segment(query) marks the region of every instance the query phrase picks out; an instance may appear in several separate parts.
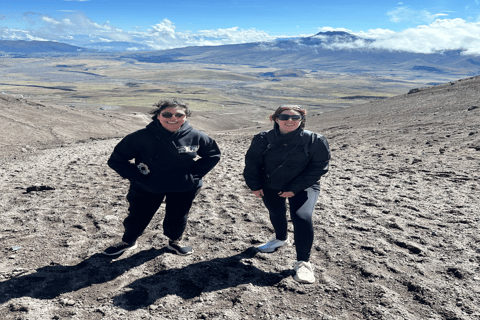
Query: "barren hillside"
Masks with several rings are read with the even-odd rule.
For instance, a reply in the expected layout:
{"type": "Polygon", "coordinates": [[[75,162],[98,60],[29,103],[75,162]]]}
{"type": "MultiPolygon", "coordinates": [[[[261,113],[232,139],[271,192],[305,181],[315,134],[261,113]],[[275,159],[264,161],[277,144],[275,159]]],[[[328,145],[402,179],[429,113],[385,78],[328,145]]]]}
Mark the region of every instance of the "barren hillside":
{"type": "MultiPolygon", "coordinates": [[[[109,113],[35,104],[30,101],[0,96],[1,117],[0,218],[0,318],[5,319],[338,319],[480,319],[480,251],[478,191],[480,187],[480,78],[471,78],[355,107],[308,117],[307,128],[327,136],[332,151],[331,170],[322,181],[322,190],[315,212],[315,239],[312,258],[317,279],[314,285],[299,284],[292,279],[295,251],[292,245],[271,254],[259,253],[253,248],[271,236],[272,230],[266,210],[245,186],[242,175],[244,156],[253,134],[271,125],[220,132],[213,122],[193,117],[191,123],[200,127],[217,140],[223,153],[222,162],[204,179],[204,187],[194,203],[185,237],[195,250],[194,256],[182,257],[166,251],[166,239],[161,230],[163,206],[138,242],[140,248],[114,259],[100,255],[103,250],[121,237],[123,219],[127,214],[126,192],[129,185],[105,164],[119,137],[146,125],[147,116],[129,111],[109,113]],[[30,186],[45,186],[43,191],[26,191],[30,186]]],[[[218,115],[219,123],[224,118],[231,121],[232,115],[218,115]]]]}

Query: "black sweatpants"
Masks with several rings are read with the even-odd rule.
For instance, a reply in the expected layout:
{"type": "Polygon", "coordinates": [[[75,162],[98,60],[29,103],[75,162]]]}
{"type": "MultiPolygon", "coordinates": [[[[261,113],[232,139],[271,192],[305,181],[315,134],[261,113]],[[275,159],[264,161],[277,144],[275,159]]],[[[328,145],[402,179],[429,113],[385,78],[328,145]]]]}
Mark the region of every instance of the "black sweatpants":
{"type": "MultiPolygon", "coordinates": [[[[314,208],[320,192],[320,188],[317,184],[300,192],[294,196],[288,199],[290,207],[290,214],[294,229],[294,237],[297,254],[297,261],[309,261],[314,235],[312,217],[314,208]]],[[[279,190],[267,189],[263,189],[264,194],[263,201],[270,214],[270,218],[278,240],[287,240],[287,222],[286,212],[287,208],[286,203],[286,199],[279,196],[279,190]]]]}
{"type": "Polygon", "coordinates": [[[200,189],[185,192],[167,193],[150,193],[134,187],[130,187],[127,197],[129,204],[129,214],[123,223],[125,230],[122,241],[129,243],[133,243],[144,231],[164,200],[166,201],[165,216],[163,222],[163,228],[164,234],[171,240],[177,240],[181,238],[186,227],[188,214],[194,199],[200,189]]]}

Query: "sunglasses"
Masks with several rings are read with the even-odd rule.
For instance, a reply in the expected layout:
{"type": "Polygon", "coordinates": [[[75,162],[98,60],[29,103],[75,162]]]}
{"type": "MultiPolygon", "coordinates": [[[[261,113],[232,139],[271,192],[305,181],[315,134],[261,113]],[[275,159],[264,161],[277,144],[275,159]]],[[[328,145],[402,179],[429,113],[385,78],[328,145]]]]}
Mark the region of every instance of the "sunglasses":
{"type": "Polygon", "coordinates": [[[181,118],[186,116],[186,114],[182,113],[177,113],[173,114],[169,112],[164,112],[160,114],[162,115],[161,116],[165,118],[172,118],[170,117],[175,116],[177,118],[181,118]]]}
{"type": "Polygon", "coordinates": [[[282,114],[278,114],[277,117],[277,119],[282,121],[286,121],[290,119],[293,121],[299,121],[303,119],[303,116],[299,115],[294,115],[282,114]]]}

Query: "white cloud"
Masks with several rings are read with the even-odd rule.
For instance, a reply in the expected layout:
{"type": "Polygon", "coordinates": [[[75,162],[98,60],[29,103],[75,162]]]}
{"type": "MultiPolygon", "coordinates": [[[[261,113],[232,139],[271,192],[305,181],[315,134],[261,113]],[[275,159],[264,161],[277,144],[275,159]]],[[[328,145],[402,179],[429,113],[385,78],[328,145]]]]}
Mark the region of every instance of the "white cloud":
{"type": "Polygon", "coordinates": [[[155,25],[152,27],[154,28],[149,31],[151,35],[157,36],[164,36],[172,38],[175,38],[175,27],[172,22],[165,18],[162,22],[155,25]]]}
{"type": "Polygon", "coordinates": [[[407,29],[400,32],[395,32],[390,30],[380,29],[369,30],[365,32],[354,33],[358,36],[366,38],[374,39],[377,41],[367,45],[370,48],[407,51],[421,53],[430,53],[449,50],[455,50],[464,49],[466,54],[480,54],[480,23],[471,23],[461,19],[446,19],[442,20],[438,19],[430,24],[407,29]]]}
{"type": "MultiPolygon", "coordinates": [[[[108,23],[100,24],[92,21],[84,14],[80,12],[76,12],[71,14],[67,14],[65,18],[59,20],[46,16],[40,16],[40,19],[34,24],[38,25],[32,33],[53,40],[65,39],[65,36],[69,36],[75,39],[81,39],[87,37],[94,40],[102,38],[106,38],[112,41],[131,41],[132,37],[126,32],[113,26],[108,23]]],[[[71,44],[76,44],[75,40],[68,42],[71,44]]]]}
{"type": "Polygon", "coordinates": [[[421,53],[428,53],[441,52],[451,50],[464,50],[464,54],[480,54],[480,22],[474,23],[466,21],[462,19],[438,19],[427,25],[421,25],[414,28],[409,28],[399,32],[386,29],[373,29],[366,31],[354,32],[348,29],[327,27],[319,28],[321,32],[332,31],[344,31],[362,38],[348,43],[341,39],[336,42],[323,43],[319,46],[323,48],[336,50],[347,49],[381,49],[395,51],[403,51],[421,53]]]}
{"type": "Polygon", "coordinates": [[[169,20],[165,19],[145,30],[138,28],[134,31],[127,31],[116,27],[108,22],[100,23],[93,21],[81,12],[66,12],[61,20],[46,15],[42,15],[31,12],[27,12],[23,14],[24,21],[30,25],[29,29],[22,32],[20,30],[0,29],[0,39],[17,39],[29,40],[33,38],[54,41],[63,41],[69,44],[80,46],[96,42],[112,42],[116,41],[131,42],[141,47],[148,46],[156,50],[190,46],[198,46],[232,44],[253,42],[274,41],[278,36],[271,36],[266,32],[255,29],[242,29],[238,27],[226,28],[221,28],[213,30],[202,30],[195,32],[177,30],[175,24],[169,20]]]}
{"type": "Polygon", "coordinates": [[[41,17],[41,19],[47,23],[55,25],[59,25],[62,23],[58,21],[49,17],[44,16],[46,17],[41,17]]]}
{"type": "Polygon", "coordinates": [[[227,42],[231,44],[239,43],[267,41],[276,39],[276,37],[270,36],[265,32],[254,29],[245,30],[238,27],[234,27],[232,28],[212,30],[202,30],[198,32],[204,39],[208,39],[211,41],[217,41],[220,45],[227,42]]]}
{"type": "Polygon", "coordinates": [[[326,27],[325,27],[318,28],[318,31],[321,32],[341,31],[351,33],[351,30],[343,28],[338,28],[326,27]]]}
{"type": "Polygon", "coordinates": [[[272,41],[277,38],[269,35],[265,32],[254,29],[245,30],[238,27],[227,28],[223,29],[221,28],[214,30],[201,30],[195,33],[187,31],[185,32],[177,31],[175,25],[166,18],[163,21],[155,25],[150,29],[145,32],[135,32],[135,37],[137,41],[141,41],[157,50],[189,46],[202,46],[245,43],[251,42],[272,41]]]}
{"type": "Polygon", "coordinates": [[[0,38],[4,40],[24,40],[35,41],[33,40],[40,41],[47,41],[48,39],[43,38],[32,35],[29,31],[21,30],[18,29],[0,28],[0,38]]]}
{"type": "Polygon", "coordinates": [[[426,10],[413,10],[409,8],[405,7],[398,7],[391,11],[387,12],[387,16],[389,17],[390,21],[397,23],[412,23],[416,24],[421,23],[429,23],[435,20],[436,15],[431,13],[426,10]]]}
{"type": "MultiPolygon", "coordinates": [[[[31,27],[27,30],[13,29],[6,27],[0,27],[0,39],[11,40],[44,40],[64,42],[73,45],[81,46],[97,42],[132,42],[131,50],[148,46],[155,50],[159,50],[190,46],[197,46],[218,45],[273,41],[280,38],[287,39],[292,37],[278,35],[273,36],[264,31],[253,29],[244,29],[237,27],[202,30],[195,32],[178,30],[172,21],[165,19],[145,30],[138,28],[134,31],[126,31],[108,23],[98,23],[91,20],[84,14],[80,12],[66,14],[60,19],[28,12],[22,15],[31,27]]],[[[480,54],[480,22],[475,23],[466,21],[462,19],[438,19],[446,14],[431,15],[437,18],[430,22],[398,32],[386,29],[374,29],[356,32],[343,28],[336,28],[326,27],[318,28],[318,32],[337,31],[342,31],[350,33],[362,38],[351,42],[339,41],[329,43],[327,48],[334,49],[375,49],[396,50],[425,53],[462,49],[469,54],[480,54]]],[[[311,35],[298,35],[295,37],[303,37],[311,35]]]]}

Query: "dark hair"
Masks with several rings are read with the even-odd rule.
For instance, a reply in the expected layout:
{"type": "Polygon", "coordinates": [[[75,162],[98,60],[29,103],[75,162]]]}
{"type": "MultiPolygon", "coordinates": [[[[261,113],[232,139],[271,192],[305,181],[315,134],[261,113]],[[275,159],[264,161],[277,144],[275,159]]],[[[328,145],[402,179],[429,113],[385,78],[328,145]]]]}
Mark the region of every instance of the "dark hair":
{"type": "Polygon", "coordinates": [[[171,99],[173,100],[161,100],[153,105],[156,109],[153,110],[148,113],[153,115],[151,120],[156,120],[158,115],[164,110],[168,108],[180,108],[185,111],[186,117],[190,117],[192,112],[189,108],[187,103],[181,100],[175,99],[171,99]]]}
{"type": "Polygon", "coordinates": [[[273,115],[270,116],[270,120],[275,122],[277,118],[277,116],[286,110],[290,110],[299,112],[303,117],[303,118],[299,127],[303,129],[304,129],[306,122],[306,115],[307,111],[299,105],[282,105],[275,111],[273,115]]]}

